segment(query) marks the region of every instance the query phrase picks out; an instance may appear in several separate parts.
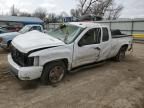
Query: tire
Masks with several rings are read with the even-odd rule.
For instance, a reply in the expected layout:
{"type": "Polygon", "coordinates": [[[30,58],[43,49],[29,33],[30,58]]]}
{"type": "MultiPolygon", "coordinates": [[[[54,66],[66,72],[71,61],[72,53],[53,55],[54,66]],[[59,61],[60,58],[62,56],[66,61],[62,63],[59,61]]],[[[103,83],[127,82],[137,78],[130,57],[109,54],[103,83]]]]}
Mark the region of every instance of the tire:
{"type": "Polygon", "coordinates": [[[41,81],[42,83],[47,85],[48,84],[55,84],[61,81],[64,77],[66,72],[66,68],[65,64],[61,61],[56,61],[49,63],[44,66],[43,72],[41,76],[41,81]]]}
{"type": "Polygon", "coordinates": [[[122,49],[121,47],[118,53],[114,58],[114,60],[119,62],[124,60],[125,58],[126,53],[125,55],[126,51],[127,48],[126,47],[122,47],[122,49]]]}

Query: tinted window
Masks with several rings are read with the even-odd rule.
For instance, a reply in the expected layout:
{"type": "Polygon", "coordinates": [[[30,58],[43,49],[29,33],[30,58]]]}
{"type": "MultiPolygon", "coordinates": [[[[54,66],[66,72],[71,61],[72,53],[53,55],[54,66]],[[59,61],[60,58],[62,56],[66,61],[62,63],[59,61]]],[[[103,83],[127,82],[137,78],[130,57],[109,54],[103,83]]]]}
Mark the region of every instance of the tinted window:
{"type": "Polygon", "coordinates": [[[107,28],[103,28],[103,37],[102,41],[104,42],[109,40],[109,36],[108,29],[107,28]]]}
{"type": "Polygon", "coordinates": [[[96,29],[92,29],[87,32],[82,38],[79,42],[79,44],[80,46],[87,45],[100,43],[101,36],[101,32],[100,28],[94,28],[96,29]]]}
{"type": "Polygon", "coordinates": [[[30,29],[32,30],[36,30],[41,32],[41,27],[39,26],[35,26],[30,29]]]}

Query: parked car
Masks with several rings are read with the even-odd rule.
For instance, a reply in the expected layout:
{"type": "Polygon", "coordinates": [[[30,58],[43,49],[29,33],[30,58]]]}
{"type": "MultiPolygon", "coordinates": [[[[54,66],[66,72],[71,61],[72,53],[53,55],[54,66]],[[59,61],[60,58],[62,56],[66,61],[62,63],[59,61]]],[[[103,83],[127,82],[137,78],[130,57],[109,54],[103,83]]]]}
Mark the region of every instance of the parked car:
{"type": "Polygon", "coordinates": [[[74,23],[69,23],[65,24],[54,30],[48,33],[48,35],[37,31],[32,31],[21,35],[15,38],[12,42],[12,46],[13,46],[11,54],[8,55],[8,61],[10,65],[11,70],[11,74],[12,73],[17,76],[20,80],[33,80],[39,78],[40,78],[42,82],[46,84],[49,83],[56,83],[62,80],[67,72],[67,71],[71,72],[78,67],[83,66],[89,64],[96,63],[110,58],[114,58],[115,60],[120,61],[124,59],[125,57],[125,53],[126,51],[131,49],[132,45],[132,37],[127,35],[111,35],[111,31],[108,26],[97,24],[98,23],[82,22],[76,22],[74,23]]]}
{"type": "Polygon", "coordinates": [[[9,31],[5,29],[3,29],[5,28],[0,27],[0,34],[7,33],[9,31]]]}
{"type": "Polygon", "coordinates": [[[19,32],[12,32],[0,34],[0,47],[6,49],[8,48],[8,50],[11,44],[11,42],[13,39],[14,38],[19,35],[22,34],[23,34],[30,31],[35,30],[37,30],[41,32],[44,32],[43,26],[42,25],[38,25],[35,24],[31,25],[27,25],[22,28],[19,32]]]}

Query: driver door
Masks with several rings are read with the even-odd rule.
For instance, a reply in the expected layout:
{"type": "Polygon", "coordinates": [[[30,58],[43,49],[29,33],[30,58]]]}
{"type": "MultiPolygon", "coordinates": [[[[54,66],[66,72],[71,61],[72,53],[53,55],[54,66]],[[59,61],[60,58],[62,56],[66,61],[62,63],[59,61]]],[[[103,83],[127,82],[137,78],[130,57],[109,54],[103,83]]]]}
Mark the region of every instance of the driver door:
{"type": "Polygon", "coordinates": [[[88,30],[82,37],[78,42],[79,43],[75,43],[73,59],[73,62],[72,67],[75,67],[86,64],[96,62],[99,57],[100,51],[100,47],[101,33],[101,29],[99,28],[95,28],[88,30]]]}

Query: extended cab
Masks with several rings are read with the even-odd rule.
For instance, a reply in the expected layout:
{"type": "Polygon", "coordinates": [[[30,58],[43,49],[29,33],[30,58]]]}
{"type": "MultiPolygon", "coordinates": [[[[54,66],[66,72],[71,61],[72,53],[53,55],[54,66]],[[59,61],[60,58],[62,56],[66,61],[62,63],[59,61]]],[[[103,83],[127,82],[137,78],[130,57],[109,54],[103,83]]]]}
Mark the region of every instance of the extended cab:
{"type": "Polygon", "coordinates": [[[113,58],[118,61],[122,60],[125,56],[125,52],[132,47],[132,37],[127,35],[111,35],[111,30],[107,26],[95,23],[85,22],[72,22],[74,23],[69,23],[62,25],[58,28],[55,29],[47,34],[42,33],[37,31],[32,31],[21,35],[15,38],[12,42],[12,46],[13,46],[11,54],[8,55],[8,61],[10,65],[11,71],[12,73],[22,80],[31,80],[35,79],[40,78],[42,82],[46,83],[50,82],[51,83],[56,83],[62,80],[65,75],[67,71],[71,71],[76,68],[83,65],[99,62],[110,58],[113,58]]]}
{"type": "Polygon", "coordinates": [[[34,24],[30,24],[32,25],[27,25],[22,28],[19,32],[12,32],[0,34],[0,47],[6,49],[10,47],[11,43],[12,40],[17,36],[21,34],[23,34],[30,31],[35,30],[42,32],[44,32],[43,26],[42,25],[34,24]]]}

